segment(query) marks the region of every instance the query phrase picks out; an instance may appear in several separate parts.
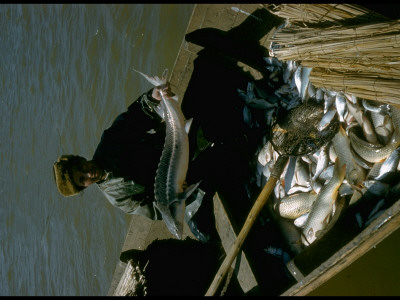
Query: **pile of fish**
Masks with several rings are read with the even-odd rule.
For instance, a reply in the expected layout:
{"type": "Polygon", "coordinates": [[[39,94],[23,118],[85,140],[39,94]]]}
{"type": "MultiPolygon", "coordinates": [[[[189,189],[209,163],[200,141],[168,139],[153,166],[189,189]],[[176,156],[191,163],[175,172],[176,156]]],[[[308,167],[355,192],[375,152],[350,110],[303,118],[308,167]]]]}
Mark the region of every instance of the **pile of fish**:
{"type": "MultiPolygon", "coordinates": [[[[371,195],[376,204],[365,218],[358,217],[358,224],[362,229],[383,212],[380,208],[384,205],[385,199],[400,169],[400,108],[395,106],[358,98],[351,94],[314,87],[308,78],[312,68],[302,67],[298,61],[283,62],[273,57],[265,57],[266,67],[270,72],[269,80],[272,84],[267,88],[253,82],[248,83],[247,91],[237,90],[245,102],[243,113],[244,120],[250,128],[272,125],[280,109],[289,110],[306,101],[314,100],[324,105],[324,115],[319,125],[321,131],[335,118],[339,118],[340,124],[338,132],[329,143],[310,154],[290,158],[275,187],[272,197],[274,212],[279,223],[296,227],[288,230],[287,238],[292,251],[296,254],[322,236],[334,216],[337,202],[343,197],[350,197],[349,206],[354,205],[367,194],[371,195]],[[277,86],[273,93],[267,92],[273,85],[277,86]]],[[[255,154],[255,168],[253,180],[259,188],[264,187],[279,156],[266,136],[255,154]]]]}

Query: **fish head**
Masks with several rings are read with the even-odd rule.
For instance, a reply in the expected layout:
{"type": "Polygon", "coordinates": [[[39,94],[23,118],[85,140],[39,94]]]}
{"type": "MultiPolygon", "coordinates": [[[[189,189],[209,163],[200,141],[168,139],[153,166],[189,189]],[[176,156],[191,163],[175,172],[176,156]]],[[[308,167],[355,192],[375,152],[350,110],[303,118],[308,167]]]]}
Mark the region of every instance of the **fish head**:
{"type": "Polygon", "coordinates": [[[348,182],[351,184],[357,185],[361,183],[365,178],[365,171],[361,168],[356,168],[352,170],[351,170],[348,175],[347,178],[348,182]]]}

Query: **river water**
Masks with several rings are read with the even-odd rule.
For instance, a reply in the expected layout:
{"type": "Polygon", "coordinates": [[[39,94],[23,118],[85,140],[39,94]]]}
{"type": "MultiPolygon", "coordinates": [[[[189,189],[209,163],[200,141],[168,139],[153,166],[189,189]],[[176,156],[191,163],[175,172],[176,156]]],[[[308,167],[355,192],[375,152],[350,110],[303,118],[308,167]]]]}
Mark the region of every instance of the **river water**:
{"type": "Polygon", "coordinates": [[[119,113],[123,112],[132,101],[151,87],[133,68],[151,75],[160,75],[165,68],[172,69],[195,4],[120,4],[116,5],[52,4],[0,4],[0,67],[1,117],[0,135],[1,197],[0,218],[2,222],[0,233],[0,295],[24,296],[43,295],[67,296],[84,295],[107,295],[115,268],[130,222],[130,217],[111,206],[96,187],[90,187],[82,195],[66,198],[59,194],[54,183],[52,165],[61,154],[77,154],[91,158],[103,132],[119,113]]]}

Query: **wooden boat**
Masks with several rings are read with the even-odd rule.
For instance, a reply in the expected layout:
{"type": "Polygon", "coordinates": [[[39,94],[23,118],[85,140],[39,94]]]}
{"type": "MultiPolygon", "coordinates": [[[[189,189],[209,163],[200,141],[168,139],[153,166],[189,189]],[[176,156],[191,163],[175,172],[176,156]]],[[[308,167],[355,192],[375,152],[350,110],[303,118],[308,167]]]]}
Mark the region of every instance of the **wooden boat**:
{"type": "MultiPolygon", "coordinates": [[[[286,266],[291,275],[279,277],[274,281],[273,277],[261,278],[265,273],[256,270],[259,263],[245,247],[232,264],[232,270],[235,275],[235,283],[244,295],[258,294],[281,295],[307,295],[349,266],[399,228],[400,224],[400,206],[399,195],[392,195],[390,206],[375,220],[362,230],[352,229],[347,224],[352,217],[351,212],[342,216],[324,237],[308,247],[289,262],[286,266]]],[[[257,81],[263,77],[262,70],[258,59],[268,52],[269,40],[283,20],[267,11],[266,5],[258,4],[197,4],[195,8],[186,32],[186,40],[183,41],[170,78],[172,90],[182,99],[193,81],[194,61],[200,55],[207,57],[208,53],[204,49],[211,49],[223,63],[229,65],[228,69],[234,72],[236,67],[257,81]],[[203,34],[189,35],[199,29],[204,29],[203,34]],[[231,35],[242,36],[234,41],[228,41],[231,35]]],[[[133,250],[144,252],[155,241],[175,239],[168,231],[162,221],[151,221],[139,216],[133,216],[131,225],[121,251],[123,255],[133,250]]],[[[217,227],[224,250],[228,251],[236,238],[240,228],[235,227],[235,222],[230,215],[230,209],[222,195],[215,194],[214,199],[214,209],[217,222],[217,227]]],[[[121,260],[117,265],[108,295],[129,295],[133,290],[132,273],[135,267],[135,261],[121,256],[121,260]]],[[[264,267],[271,273],[280,273],[272,268],[276,265],[272,264],[264,267]]],[[[184,237],[194,238],[189,229],[185,226],[184,237]]],[[[190,276],[190,271],[185,275],[190,276]]]]}

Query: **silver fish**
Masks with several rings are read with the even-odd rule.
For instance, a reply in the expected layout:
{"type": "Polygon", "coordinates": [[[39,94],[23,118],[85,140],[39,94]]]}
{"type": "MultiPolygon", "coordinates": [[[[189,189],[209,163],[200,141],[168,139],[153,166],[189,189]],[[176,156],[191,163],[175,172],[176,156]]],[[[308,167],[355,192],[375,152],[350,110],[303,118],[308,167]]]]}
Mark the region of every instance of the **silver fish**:
{"type": "Polygon", "coordinates": [[[307,246],[316,240],[319,231],[324,230],[329,222],[330,217],[332,213],[334,202],[336,201],[338,190],[344,179],[346,168],[345,164],[340,163],[338,158],[335,163],[334,172],[333,176],[329,182],[321,188],[320,192],[317,197],[314,204],[311,209],[309,216],[305,225],[303,231],[301,238],[304,245],[307,246]]]}
{"type": "Polygon", "coordinates": [[[294,74],[294,78],[296,87],[299,94],[300,96],[301,94],[302,78],[301,76],[302,72],[302,67],[303,66],[299,65],[296,70],[294,74]]]}
{"type": "Polygon", "coordinates": [[[306,99],[306,95],[309,83],[309,76],[312,70],[312,68],[307,67],[303,67],[301,73],[301,82],[300,97],[304,100],[306,99]]]}
{"type": "Polygon", "coordinates": [[[391,141],[387,145],[383,146],[369,143],[358,137],[354,132],[350,132],[350,138],[351,146],[353,147],[354,151],[358,153],[363,159],[369,162],[375,163],[383,160],[387,158],[400,144],[400,138],[397,134],[393,134],[391,141]]]}
{"type": "Polygon", "coordinates": [[[289,60],[287,63],[286,67],[283,74],[283,79],[286,84],[288,84],[290,82],[289,80],[293,73],[293,71],[294,65],[293,60],[289,60]]]}
{"type": "Polygon", "coordinates": [[[345,97],[341,94],[338,93],[335,98],[335,104],[339,117],[340,122],[344,122],[345,116],[347,112],[347,108],[346,101],[345,97]]]}
{"type": "Polygon", "coordinates": [[[341,125],[339,127],[339,131],[334,137],[332,141],[336,153],[341,163],[346,164],[346,178],[350,184],[359,184],[365,177],[365,173],[362,167],[358,165],[355,161],[351,151],[350,145],[350,141],[341,125]]]}
{"type": "Polygon", "coordinates": [[[352,186],[346,182],[345,183],[345,179],[339,189],[339,196],[343,197],[344,196],[348,195],[352,195],[354,191],[353,190],[352,186]]]}
{"type": "Polygon", "coordinates": [[[372,122],[371,122],[366,114],[363,114],[362,117],[362,127],[364,135],[364,136],[369,143],[375,144],[379,144],[378,136],[377,136],[374,128],[372,122]]]}
{"type": "Polygon", "coordinates": [[[330,162],[334,163],[334,162],[336,159],[337,155],[335,149],[331,143],[330,142],[329,152],[328,150],[329,154],[330,162]]]}
{"type": "Polygon", "coordinates": [[[289,161],[286,166],[286,172],[284,169],[284,173],[283,173],[285,185],[284,184],[285,193],[289,193],[287,192],[294,186],[296,182],[295,173],[295,168],[297,160],[297,158],[293,156],[292,155],[289,159],[289,161]]]}
{"type": "Polygon", "coordinates": [[[379,170],[379,173],[375,180],[382,180],[387,177],[390,173],[397,171],[397,166],[399,165],[400,157],[400,147],[399,147],[393,151],[385,160],[382,164],[379,170]]]}
{"type": "Polygon", "coordinates": [[[262,173],[265,178],[269,178],[270,177],[274,167],[274,163],[275,164],[273,160],[270,161],[264,166],[263,171],[262,173]]]}
{"type": "Polygon", "coordinates": [[[267,141],[260,150],[258,154],[258,161],[261,165],[265,166],[272,158],[273,160],[273,152],[272,143],[269,141],[267,141]]]}
{"type": "Polygon", "coordinates": [[[300,228],[304,228],[306,222],[309,215],[309,213],[305,213],[294,220],[294,224],[295,226],[300,228]]]}
{"type": "MultiPolygon", "coordinates": [[[[171,233],[175,235],[180,240],[183,234],[183,226],[185,210],[185,202],[192,192],[196,189],[200,182],[190,186],[184,190],[183,186],[188,168],[189,158],[189,148],[188,135],[185,129],[185,118],[176,99],[170,99],[161,94],[162,98],[161,104],[163,108],[164,116],[164,120],[166,123],[166,136],[163,150],[156,174],[154,190],[155,196],[155,205],[162,215],[164,221],[171,233]]],[[[138,71],[143,76],[153,85],[158,86],[166,83],[168,70],[164,70],[162,78],[156,76],[150,77],[138,71]]]]}
{"type": "Polygon", "coordinates": [[[317,193],[313,192],[300,193],[287,196],[281,199],[282,200],[276,204],[275,209],[280,215],[282,217],[290,219],[295,219],[299,217],[304,214],[309,212],[311,208],[317,197],[317,193]]]}
{"type": "Polygon", "coordinates": [[[361,157],[351,148],[351,152],[353,156],[354,161],[360,166],[365,169],[370,169],[372,168],[374,164],[366,161],[361,157]]]}
{"type": "Polygon", "coordinates": [[[312,98],[316,96],[316,89],[311,82],[310,82],[308,86],[308,90],[307,90],[309,97],[311,97],[312,98]]]}
{"type": "Polygon", "coordinates": [[[324,96],[324,113],[327,113],[328,111],[332,106],[335,101],[336,96],[330,96],[330,95],[326,93],[324,96]]]}
{"type": "Polygon", "coordinates": [[[366,139],[371,143],[377,143],[378,139],[376,133],[375,133],[373,124],[370,120],[365,114],[362,109],[362,107],[349,101],[347,101],[347,106],[349,113],[353,115],[359,125],[362,127],[363,133],[366,139]]]}
{"type": "Polygon", "coordinates": [[[315,193],[319,193],[321,188],[322,188],[323,184],[321,183],[317,180],[316,181],[312,181],[310,184],[312,188],[312,189],[315,193]]]}
{"type": "Polygon", "coordinates": [[[297,185],[305,186],[309,186],[308,185],[310,181],[310,175],[304,163],[303,159],[300,158],[302,157],[297,157],[295,167],[295,177],[297,185]]]}
{"type": "Polygon", "coordinates": [[[377,126],[376,128],[375,126],[375,131],[378,137],[379,142],[384,145],[386,145],[390,140],[391,133],[389,129],[388,129],[384,126],[377,126]]]}
{"type": "Polygon", "coordinates": [[[272,202],[268,201],[266,207],[270,213],[271,216],[277,225],[281,233],[283,239],[287,245],[289,250],[295,255],[299,254],[303,249],[303,245],[301,244],[300,235],[300,230],[294,225],[292,220],[287,219],[281,217],[274,211],[272,202]]]}
{"type": "Polygon", "coordinates": [[[318,125],[318,131],[322,131],[323,130],[329,125],[336,115],[336,110],[331,108],[325,113],[321,119],[320,123],[318,125]]]}
{"type": "Polygon", "coordinates": [[[316,90],[315,97],[318,103],[322,102],[324,98],[324,91],[320,88],[319,88],[316,90]]]}
{"type": "Polygon", "coordinates": [[[297,185],[292,186],[289,190],[288,189],[287,195],[291,195],[296,193],[299,192],[310,192],[312,189],[311,185],[305,186],[297,185]]]}
{"type": "Polygon", "coordinates": [[[319,177],[322,172],[328,165],[329,161],[329,157],[328,155],[326,146],[322,146],[324,147],[321,147],[316,168],[316,170],[313,177],[312,176],[312,181],[315,181],[319,177]]]}
{"type": "Polygon", "coordinates": [[[372,180],[370,179],[375,179],[380,173],[380,169],[383,163],[383,161],[379,162],[374,163],[372,167],[369,171],[367,177],[367,179],[372,180]]]}
{"type": "Polygon", "coordinates": [[[334,165],[332,164],[330,165],[325,169],[321,173],[319,177],[321,180],[326,181],[327,181],[331,179],[333,175],[334,165]]]}
{"type": "Polygon", "coordinates": [[[374,106],[374,105],[370,103],[372,102],[364,99],[362,99],[362,104],[365,109],[370,111],[373,112],[384,114],[386,114],[390,113],[390,106],[387,104],[383,104],[378,106],[374,106]]]}
{"type": "Polygon", "coordinates": [[[286,196],[284,186],[284,184],[282,184],[283,179],[281,179],[277,181],[277,183],[274,188],[274,192],[275,196],[277,199],[281,199],[286,196]]]}
{"type": "Polygon", "coordinates": [[[275,57],[263,57],[263,60],[269,65],[273,66],[277,68],[282,68],[282,62],[278,59],[275,57]]]}
{"type": "Polygon", "coordinates": [[[347,101],[347,108],[350,114],[353,115],[359,125],[362,126],[362,122],[363,122],[362,118],[363,112],[361,107],[356,103],[350,102],[352,101],[347,101]]]}

